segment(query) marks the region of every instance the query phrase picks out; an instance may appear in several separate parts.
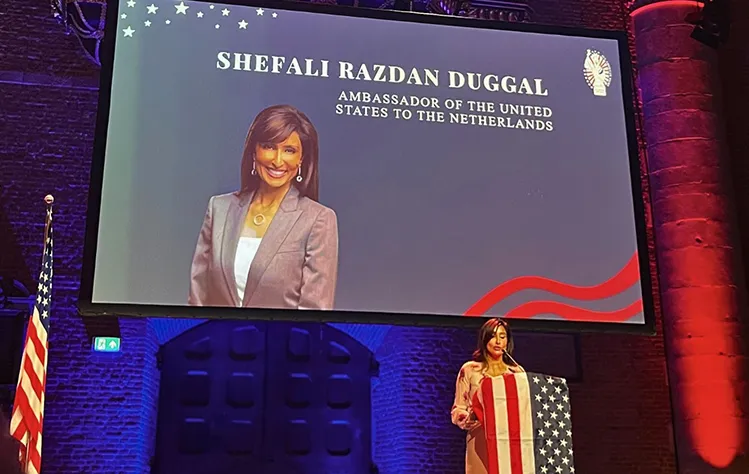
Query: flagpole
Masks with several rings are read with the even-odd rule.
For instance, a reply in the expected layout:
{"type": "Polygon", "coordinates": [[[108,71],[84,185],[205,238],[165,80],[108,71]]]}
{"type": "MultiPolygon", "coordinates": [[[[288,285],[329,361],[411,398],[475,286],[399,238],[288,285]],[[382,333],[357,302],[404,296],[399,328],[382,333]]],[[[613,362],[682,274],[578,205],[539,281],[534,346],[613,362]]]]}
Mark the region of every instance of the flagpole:
{"type": "Polygon", "coordinates": [[[46,244],[48,233],[49,226],[52,218],[52,208],[54,201],[53,195],[49,194],[45,196],[44,201],[47,207],[47,211],[45,220],[44,239],[44,243],[46,244]]]}

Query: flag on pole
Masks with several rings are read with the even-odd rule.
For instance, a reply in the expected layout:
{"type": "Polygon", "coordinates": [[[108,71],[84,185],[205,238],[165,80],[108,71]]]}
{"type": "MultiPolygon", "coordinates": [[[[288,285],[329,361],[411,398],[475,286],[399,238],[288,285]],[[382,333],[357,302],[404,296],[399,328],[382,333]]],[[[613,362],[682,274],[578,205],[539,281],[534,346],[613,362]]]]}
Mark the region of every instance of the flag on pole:
{"type": "Polygon", "coordinates": [[[486,436],[489,474],[574,474],[571,416],[568,388],[565,379],[534,373],[523,372],[484,378],[474,397],[473,409],[482,425],[486,436]]]}
{"type": "Polygon", "coordinates": [[[48,354],[48,340],[53,268],[53,240],[51,203],[48,203],[45,230],[45,237],[42,264],[33,311],[29,320],[11,420],[10,429],[11,435],[21,443],[20,459],[25,473],[30,474],[40,474],[41,467],[42,428],[43,424],[48,354]]]}

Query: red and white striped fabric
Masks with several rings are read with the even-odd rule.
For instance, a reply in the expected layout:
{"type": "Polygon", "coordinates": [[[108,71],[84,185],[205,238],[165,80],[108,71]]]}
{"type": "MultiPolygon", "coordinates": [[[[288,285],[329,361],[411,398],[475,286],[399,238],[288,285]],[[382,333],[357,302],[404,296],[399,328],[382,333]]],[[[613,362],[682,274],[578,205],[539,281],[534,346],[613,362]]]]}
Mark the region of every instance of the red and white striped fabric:
{"type": "Polygon", "coordinates": [[[42,436],[48,356],[48,336],[52,285],[53,263],[51,209],[48,209],[45,243],[42,266],[34,308],[29,320],[18,383],[16,391],[10,427],[10,434],[21,443],[20,459],[27,474],[39,474],[41,470],[42,436]]]}
{"type": "Polygon", "coordinates": [[[570,407],[567,385],[564,379],[545,375],[521,372],[495,377],[484,377],[472,403],[474,412],[483,426],[486,439],[489,474],[563,474],[574,473],[570,407]]]}

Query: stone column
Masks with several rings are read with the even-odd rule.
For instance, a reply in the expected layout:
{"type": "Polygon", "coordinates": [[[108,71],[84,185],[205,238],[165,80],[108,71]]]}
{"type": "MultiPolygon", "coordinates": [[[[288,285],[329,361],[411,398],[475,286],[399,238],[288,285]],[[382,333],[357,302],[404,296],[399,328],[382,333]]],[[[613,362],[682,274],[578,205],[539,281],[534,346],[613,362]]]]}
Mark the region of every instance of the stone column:
{"type": "Polygon", "coordinates": [[[745,407],[747,384],[747,344],[741,335],[747,333],[746,294],[735,212],[728,169],[729,164],[720,92],[720,77],[716,51],[689,37],[694,27],[684,19],[702,6],[694,1],[672,0],[635,2],[632,14],[643,111],[661,295],[679,471],[683,474],[748,472],[746,431],[749,421],[745,407]]]}

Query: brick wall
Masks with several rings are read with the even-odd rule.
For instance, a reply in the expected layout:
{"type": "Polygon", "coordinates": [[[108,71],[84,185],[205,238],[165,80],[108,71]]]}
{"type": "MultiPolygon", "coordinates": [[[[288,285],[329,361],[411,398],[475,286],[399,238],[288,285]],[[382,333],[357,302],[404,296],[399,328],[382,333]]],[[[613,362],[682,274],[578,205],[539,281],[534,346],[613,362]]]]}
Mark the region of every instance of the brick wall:
{"type": "Polygon", "coordinates": [[[461,366],[470,358],[475,342],[475,332],[470,330],[418,328],[393,326],[375,355],[380,364],[379,382],[373,390],[373,459],[382,474],[458,474],[463,468],[465,433],[451,424],[449,413],[453,401],[456,377],[461,366]]]}

